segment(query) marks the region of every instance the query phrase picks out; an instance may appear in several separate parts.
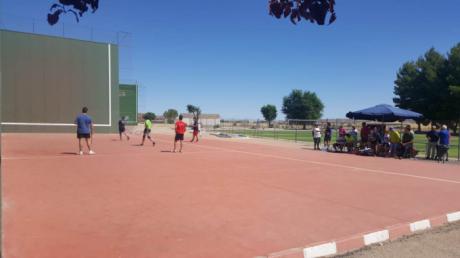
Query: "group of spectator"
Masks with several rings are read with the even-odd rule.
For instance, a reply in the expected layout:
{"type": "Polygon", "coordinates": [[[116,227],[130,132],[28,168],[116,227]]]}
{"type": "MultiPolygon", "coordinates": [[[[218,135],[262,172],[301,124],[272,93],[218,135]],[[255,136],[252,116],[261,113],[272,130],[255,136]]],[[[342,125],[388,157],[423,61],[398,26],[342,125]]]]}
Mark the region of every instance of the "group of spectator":
{"type": "Polygon", "coordinates": [[[433,125],[429,132],[426,135],[427,140],[426,155],[425,159],[429,160],[442,159],[448,160],[448,151],[450,143],[450,133],[446,125],[442,125],[441,130],[437,130],[433,125]]]}
{"type": "MultiPolygon", "coordinates": [[[[387,129],[386,125],[378,124],[369,125],[364,122],[359,132],[354,125],[348,131],[341,125],[337,130],[337,135],[336,142],[331,145],[332,133],[332,128],[329,122],[324,130],[324,144],[323,149],[327,151],[344,152],[352,153],[369,156],[395,157],[402,158],[411,158],[416,156],[418,152],[414,147],[415,134],[410,125],[407,125],[401,133],[391,126],[387,129]]],[[[447,126],[443,125],[440,131],[433,127],[431,131],[426,134],[428,141],[426,155],[426,159],[437,159],[448,158],[447,151],[449,147],[450,135],[447,126]]],[[[318,124],[316,125],[312,131],[312,135],[314,140],[314,150],[320,150],[322,132],[318,124]]]]}

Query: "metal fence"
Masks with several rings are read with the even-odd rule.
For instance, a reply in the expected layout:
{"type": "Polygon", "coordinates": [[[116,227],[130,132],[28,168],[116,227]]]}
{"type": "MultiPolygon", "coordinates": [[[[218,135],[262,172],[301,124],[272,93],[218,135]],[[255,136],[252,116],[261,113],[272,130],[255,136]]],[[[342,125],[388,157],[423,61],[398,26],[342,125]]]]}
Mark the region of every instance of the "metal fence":
{"type": "MultiPolygon", "coordinates": [[[[338,119],[336,120],[300,120],[295,123],[287,121],[280,122],[276,122],[270,125],[264,121],[236,120],[233,121],[223,120],[220,125],[212,128],[207,128],[207,132],[214,132],[241,135],[253,138],[257,138],[289,141],[309,144],[313,145],[313,141],[312,130],[315,124],[319,124],[322,132],[329,121],[333,131],[332,142],[336,141],[338,134],[338,129],[342,125],[347,132],[354,126],[360,131],[362,121],[344,120],[338,119]]],[[[416,133],[414,144],[414,148],[419,151],[418,157],[424,158],[426,154],[427,144],[425,133],[416,133]]],[[[455,160],[460,161],[460,146],[459,137],[452,135],[449,153],[449,160],[455,160]]],[[[401,131],[406,124],[398,123],[385,123],[385,126],[392,127],[396,130],[401,131]]],[[[369,124],[383,124],[376,122],[366,122],[369,124]]]]}

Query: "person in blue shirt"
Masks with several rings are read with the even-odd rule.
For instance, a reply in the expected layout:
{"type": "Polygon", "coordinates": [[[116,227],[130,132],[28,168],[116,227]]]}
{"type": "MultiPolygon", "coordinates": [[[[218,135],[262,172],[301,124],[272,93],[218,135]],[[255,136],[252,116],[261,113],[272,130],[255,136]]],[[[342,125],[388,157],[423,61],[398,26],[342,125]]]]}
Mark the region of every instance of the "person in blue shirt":
{"type": "Polygon", "coordinates": [[[438,159],[443,161],[445,156],[445,160],[448,161],[448,153],[450,142],[450,133],[446,125],[442,125],[442,129],[440,131],[438,135],[439,137],[438,156],[438,159]]]}
{"type": "Polygon", "coordinates": [[[79,155],[83,155],[83,152],[82,139],[85,139],[86,144],[88,148],[88,154],[92,155],[96,153],[91,149],[91,140],[94,132],[93,129],[93,123],[91,117],[87,115],[88,110],[87,106],[82,108],[82,113],[75,118],[75,123],[77,126],[77,136],[79,144],[79,155]]]}

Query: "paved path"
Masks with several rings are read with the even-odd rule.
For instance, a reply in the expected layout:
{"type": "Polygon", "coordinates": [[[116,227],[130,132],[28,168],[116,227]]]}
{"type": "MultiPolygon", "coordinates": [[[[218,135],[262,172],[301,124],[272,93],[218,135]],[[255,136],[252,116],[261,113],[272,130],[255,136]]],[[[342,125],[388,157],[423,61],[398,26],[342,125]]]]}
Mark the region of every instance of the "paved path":
{"type": "Polygon", "coordinates": [[[429,231],[412,236],[406,237],[400,240],[370,247],[346,255],[336,256],[336,258],[398,258],[402,257],[409,258],[433,258],[437,257],[441,258],[456,258],[460,257],[460,222],[449,225],[429,231]]]}

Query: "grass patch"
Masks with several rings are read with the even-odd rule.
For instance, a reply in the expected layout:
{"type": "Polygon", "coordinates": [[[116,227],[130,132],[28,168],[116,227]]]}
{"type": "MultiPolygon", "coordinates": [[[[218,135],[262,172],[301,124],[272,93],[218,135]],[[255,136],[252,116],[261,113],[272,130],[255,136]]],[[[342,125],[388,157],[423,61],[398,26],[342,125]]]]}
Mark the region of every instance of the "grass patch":
{"type": "MultiPolygon", "coordinates": [[[[301,142],[313,142],[312,134],[310,130],[297,130],[269,129],[262,130],[248,129],[225,129],[223,130],[216,130],[219,132],[233,134],[240,134],[255,138],[264,138],[278,140],[287,140],[301,142]]],[[[419,156],[424,157],[426,150],[426,139],[425,134],[415,134],[415,147],[419,152],[419,156]]],[[[457,158],[459,153],[458,140],[458,136],[451,136],[451,147],[449,151],[449,156],[453,158],[457,158]]],[[[333,133],[332,142],[335,142],[337,134],[333,133]]]]}

